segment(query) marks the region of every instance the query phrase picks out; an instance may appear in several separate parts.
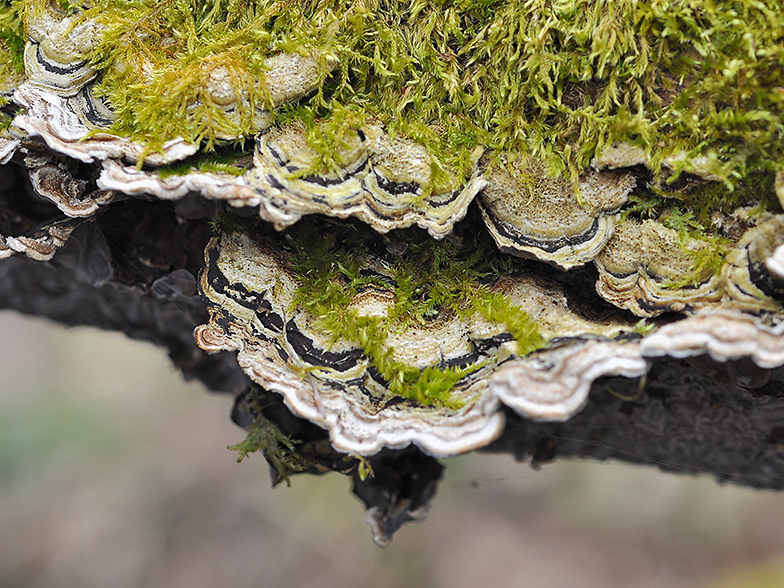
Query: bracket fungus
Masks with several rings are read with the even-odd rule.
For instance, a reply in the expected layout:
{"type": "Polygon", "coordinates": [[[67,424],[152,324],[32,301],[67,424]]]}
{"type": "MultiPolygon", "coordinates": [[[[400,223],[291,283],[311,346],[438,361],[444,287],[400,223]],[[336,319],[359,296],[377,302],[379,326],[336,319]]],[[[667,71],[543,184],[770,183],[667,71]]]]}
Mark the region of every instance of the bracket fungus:
{"type": "Polygon", "coordinates": [[[477,261],[473,242],[462,251],[453,244],[434,244],[418,239],[400,256],[391,256],[383,242],[354,226],[359,237],[318,223],[277,238],[223,232],[207,246],[200,287],[210,313],[210,323],[196,329],[196,341],[206,351],[237,350],[240,366],[256,383],[283,396],[288,406],[297,414],[328,429],[333,446],[350,454],[371,455],[384,448],[401,448],[413,443],[438,458],[461,453],[486,445],[500,434],[503,424],[496,390],[501,390],[506,403],[528,418],[567,418],[584,404],[591,381],[605,374],[641,376],[647,367],[634,344],[611,339],[631,332],[635,323],[621,320],[588,321],[570,307],[560,286],[540,276],[512,272],[496,275],[491,263],[477,261]],[[303,236],[305,230],[321,235],[335,244],[320,251],[313,249],[314,241],[303,236]],[[440,269],[437,260],[451,252],[453,257],[465,257],[461,267],[440,269]]]}
{"type": "MultiPolygon", "coordinates": [[[[675,364],[672,374],[691,370],[733,394],[780,394],[784,356],[784,190],[781,83],[784,19],[779,0],[694,2],[612,0],[419,2],[318,0],[310,3],[128,0],[14,0],[0,5],[0,171],[24,169],[28,184],[0,185],[0,260],[19,254],[56,266],[59,255],[81,259],[90,241],[104,239],[91,287],[132,283],[156,302],[184,300],[200,309],[191,355],[231,350],[245,375],[233,419],[250,431],[241,453],[259,449],[268,457],[277,482],[294,472],[335,470],[352,476],[380,544],[401,524],[425,514],[441,470],[434,458],[503,445],[526,425],[537,430],[576,422],[607,383],[636,393],[615,398],[630,414],[648,387],[670,381],[658,367],[675,364]],[[164,217],[191,241],[175,251],[152,254],[142,246],[123,249],[125,224],[158,229],[164,217]],[[372,468],[401,468],[393,489],[365,479],[372,468]],[[111,244],[124,271],[108,270],[111,244]]],[[[520,457],[534,450],[511,448],[520,457]]]]}
{"type": "Polygon", "coordinates": [[[106,161],[98,182],[101,187],[136,194],[150,194],[162,199],[176,200],[194,192],[208,199],[224,201],[235,207],[258,207],[260,217],[280,230],[292,225],[306,215],[319,214],[341,218],[356,217],[381,232],[417,225],[427,230],[434,238],[442,238],[450,233],[455,223],[464,217],[470,203],[487,182],[479,175],[470,179],[464,186],[439,192],[433,185],[430,156],[424,148],[410,140],[392,139],[376,124],[353,130],[332,156],[342,164],[332,172],[319,172],[319,153],[308,145],[304,125],[292,124],[287,127],[260,133],[256,139],[252,163],[230,169],[217,170],[199,169],[199,162],[185,167],[183,173],[169,174],[168,170],[146,171],[106,161]]]}
{"type": "Polygon", "coordinates": [[[482,191],[480,201],[484,219],[499,248],[505,252],[532,257],[552,263],[563,270],[592,261],[604,247],[612,235],[619,211],[635,184],[635,177],[629,173],[591,172],[580,176],[576,186],[566,178],[549,178],[542,164],[524,164],[508,161],[487,172],[487,185],[482,191]]]}

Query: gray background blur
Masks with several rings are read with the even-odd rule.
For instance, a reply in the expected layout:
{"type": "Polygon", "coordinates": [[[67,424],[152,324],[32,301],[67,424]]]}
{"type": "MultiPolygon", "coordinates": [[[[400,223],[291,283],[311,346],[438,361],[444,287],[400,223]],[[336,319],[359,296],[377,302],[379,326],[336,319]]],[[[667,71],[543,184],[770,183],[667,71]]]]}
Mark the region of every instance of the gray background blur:
{"type": "Polygon", "coordinates": [[[664,474],[650,468],[613,463],[562,461],[536,471],[507,457],[476,454],[448,460],[445,478],[427,521],[405,526],[384,551],[373,546],[361,504],[349,492],[349,480],[338,475],[293,478],[291,488],[270,489],[265,461],[258,455],[240,464],[226,447],[245,437],[228,419],[231,399],[208,394],[199,384],[183,382],[161,350],[111,333],[79,328],[69,329],[5,311],[0,313],[0,588],[99,588],[394,587],[679,588],[778,588],[784,585],[784,494],[719,485],[709,478],[664,474]]]}

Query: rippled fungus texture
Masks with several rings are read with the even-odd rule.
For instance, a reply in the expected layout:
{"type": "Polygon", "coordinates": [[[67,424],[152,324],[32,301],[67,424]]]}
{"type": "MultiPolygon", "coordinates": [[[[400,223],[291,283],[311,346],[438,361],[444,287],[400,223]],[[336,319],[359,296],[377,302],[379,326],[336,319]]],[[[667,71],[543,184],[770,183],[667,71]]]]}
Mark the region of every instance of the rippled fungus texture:
{"type": "Polygon", "coordinates": [[[281,2],[273,0],[16,0],[0,3],[0,166],[24,169],[30,187],[16,190],[0,214],[0,259],[21,256],[51,264],[96,232],[121,230],[104,219],[134,219],[136,207],[163,206],[198,236],[198,263],[163,262],[144,248],[123,253],[134,271],[153,272],[145,291],[202,306],[195,342],[208,352],[231,351],[252,385],[242,398],[251,412],[234,418],[251,431],[248,443],[266,454],[278,472],[351,470],[363,496],[387,497],[372,503],[374,532],[381,543],[404,521],[423,516],[441,470],[436,467],[405,508],[376,487],[364,485],[368,469],[397,451],[413,464],[423,452],[439,458],[487,446],[504,434],[506,423],[570,422],[586,406],[602,381],[645,389],[647,375],[664,362],[682,359],[690,369],[746,391],[776,386],[784,359],[784,140],[784,13],[778,0],[637,0],[472,0],[456,1],[400,0],[281,2]],[[258,398],[278,399],[273,418],[260,407],[258,398]]]}

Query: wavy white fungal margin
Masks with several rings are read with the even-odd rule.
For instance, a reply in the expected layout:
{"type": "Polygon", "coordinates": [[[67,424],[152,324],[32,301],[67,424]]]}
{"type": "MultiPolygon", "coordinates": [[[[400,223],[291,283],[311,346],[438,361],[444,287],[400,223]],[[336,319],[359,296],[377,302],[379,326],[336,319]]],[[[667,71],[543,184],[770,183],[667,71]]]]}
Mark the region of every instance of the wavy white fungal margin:
{"type": "Polygon", "coordinates": [[[273,224],[278,231],[295,224],[305,215],[320,214],[340,218],[355,217],[382,233],[415,225],[427,230],[434,238],[444,238],[465,215],[469,205],[487,182],[476,173],[452,193],[428,194],[431,171],[429,156],[423,147],[402,138],[391,139],[379,126],[369,125],[356,134],[351,152],[346,155],[347,164],[337,173],[304,173],[317,158],[317,153],[306,144],[303,125],[296,124],[259,135],[252,165],[242,176],[194,170],[186,173],[166,176],[154,171],[141,170],[110,160],[104,161],[98,184],[103,189],[119,191],[131,195],[149,194],[161,199],[174,200],[196,193],[208,199],[223,201],[235,207],[258,207],[260,218],[273,224]]]}
{"type": "Polygon", "coordinates": [[[214,313],[208,324],[197,327],[194,333],[198,346],[207,351],[236,350],[239,365],[251,379],[266,389],[282,395],[286,404],[292,412],[328,430],[332,445],[338,450],[349,454],[372,455],[384,448],[403,448],[413,443],[429,454],[438,457],[456,455],[485,446],[499,436],[504,426],[504,416],[498,409],[498,400],[484,394],[457,411],[445,408],[427,407],[412,408],[409,403],[394,404],[370,410],[366,399],[348,393],[344,388],[319,386],[308,374],[295,374],[286,363],[274,342],[253,336],[250,326],[246,326],[223,313],[214,313]]]}
{"type": "Polygon", "coordinates": [[[9,139],[0,137],[0,165],[3,165],[9,162],[22,142],[17,139],[9,139]]]}
{"type": "Polygon", "coordinates": [[[784,244],[777,247],[774,252],[765,262],[766,267],[771,273],[776,275],[779,279],[784,280],[784,244]]]}
{"type": "Polygon", "coordinates": [[[306,214],[324,214],[339,218],[356,217],[380,232],[416,225],[428,231],[433,238],[441,239],[451,232],[455,223],[465,217],[469,204],[488,183],[477,171],[463,183],[454,178],[457,187],[440,193],[434,184],[432,158],[425,147],[401,136],[393,137],[376,124],[367,124],[349,134],[340,148],[333,154],[336,161],[341,162],[339,169],[328,172],[319,170],[319,154],[308,142],[304,124],[294,124],[257,135],[253,166],[244,177],[246,183],[253,187],[261,199],[260,216],[281,230],[293,224],[306,214]]]}
{"type": "Polygon", "coordinates": [[[167,141],[158,152],[148,152],[148,146],[105,132],[96,132],[84,125],[77,115],[68,105],[68,100],[52,93],[40,90],[25,82],[14,92],[14,102],[26,109],[25,113],[17,116],[13,121],[13,125],[26,132],[32,137],[39,137],[54,151],[85,163],[91,163],[108,159],[125,159],[135,162],[141,159],[151,165],[161,165],[180,160],[195,154],[199,147],[180,138],[167,141]]]}
{"type": "Polygon", "coordinates": [[[784,317],[777,315],[756,316],[733,310],[718,309],[701,311],[682,320],[666,325],[643,339],[641,345],[642,356],[648,358],[664,356],[683,358],[707,354],[714,360],[720,362],[732,361],[746,357],[750,358],[761,368],[773,368],[784,365],[784,317]]]}
{"type": "Polygon", "coordinates": [[[0,260],[5,259],[17,254],[18,253],[6,244],[7,238],[0,234],[0,260]]]}
{"type": "Polygon", "coordinates": [[[138,169],[133,166],[126,166],[114,160],[106,160],[97,182],[98,187],[107,190],[115,190],[131,196],[151,195],[163,200],[178,200],[190,194],[198,194],[210,199],[226,201],[235,206],[254,206],[260,204],[260,199],[253,189],[245,183],[244,178],[225,174],[194,171],[190,173],[162,177],[156,173],[138,169]]]}
{"type": "Polygon", "coordinates": [[[641,355],[639,341],[619,341],[596,339],[565,340],[562,345],[523,358],[511,360],[501,365],[489,379],[490,392],[506,405],[522,416],[536,420],[565,421],[584,407],[593,382],[600,377],[619,376],[630,378],[640,378],[648,371],[648,365],[641,355]]]}

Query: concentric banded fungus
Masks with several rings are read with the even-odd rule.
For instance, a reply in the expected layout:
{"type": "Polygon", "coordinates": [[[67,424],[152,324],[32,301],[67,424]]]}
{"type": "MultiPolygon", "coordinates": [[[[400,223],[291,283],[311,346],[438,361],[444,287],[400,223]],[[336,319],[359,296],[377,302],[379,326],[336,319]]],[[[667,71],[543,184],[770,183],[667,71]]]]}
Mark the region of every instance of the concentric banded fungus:
{"type": "Polygon", "coordinates": [[[348,134],[339,150],[330,154],[339,165],[334,171],[323,173],[319,171],[320,154],[307,143],[304,125],[295,124],[258,136],[253,168],[245,181],[252,185],[262,199],[262,218],[271,221],[279,229],[290,226],[306,214],[321,213],[342,218],[355,216],[382,232],[415,224],[429,231],[433,237],[441,238],[450,233],[454,223],[463,218],[469,204],[486,183],[481,177],[474,177],[462,188],[440,192],[433,178],[433,160],[424,147],[401,137],[391,138],[377,125],[367,125],[348,134]]]}
{"type": "Polygon", "coordinates": [[[140,170],[107,160],[98,183],[101,187],[131,194],[150,194],[162,199],[178,199],[190,193],[197,193],[209,199],[226,201],[234,206],[259,206],[259,216],[280,230],[293,224],[305,215],[318,213],[340,218],[357,217],[380,232],[416,225],[428,230],[433,237],[442,238],[451,232],[454,223],[463,218],[470,203],[486,182],[476,174],[461,189],[437,194],[433,193],[432,162],[424,148],[408,140],[390,138],[377,126],[367,126],[352,133],[334,158],[342,163],[340,168],[331,173],[318,173],[320,155],[306,143],[304,126],[295,124],[257,137],[253,166],[241,176],[195,169],[185,174],[168,175],[140,170]]]}
{"type": "Polygon", "coordinates": [[[723,288],[721,276],[708,269],[695,276],[694,261],[697,254],[711,249],[712,244],[687,237],[683,239],[677,232],[649,219],[641,223],[627,219],[616,227],[614,236],[595,260],[599,273],[596,290],[604,299],[621,308],[625,308],[642,317],[652,317],[668,311],[681,311],[716,302],[722,298],[723,288]]]}
{"type": "Polygon", "coordinates": [[[52,150],[85,163],[108,159],[127,159],[133,161],[143,160],[150,165],[160,165],[185,158],[197,152],[198,147],[179,138],[168,141],[153,153],[143,144],[134,142],[108,133],[95,132],[83,122],[73,107],[74,101],[60,98],[54,94],[40,91],[26,84],[22,84],[14,94],[14,101],[25,109],[25,113],[15,117],[13,124],[33,137],[41,137],[52,150]]]}
{"type": "MultiPolygon", "coordinates": [[[[524,415],[536,418],[564,418],[582,407],[590,380],[604,374],[641,375],[646,365],[634,352],[635,344],[596,339],[596,335],[612,337],[632,328],[628,323],[613,321],[593,323],[570,311],[561,287],[541,277],[512,273],[480,285],[467,267],[441,268],[442,276],[417,276],[421,279],[434,279],[429,293],[411,283],[426,255],[421,239],[399,258],[360,247],[346,258],[326,257],[321,267],[330,269],[326,275],[299,267],[295,259],[302,234],[253,238],[241,233],[222,234],[209,244],[200,285],[210,313],[209,324],[196,328],[196,341],[206,351],[237,350],[240,366],[257,384],[283,395],[288,406],[296,413],[329,430],[332,444],[341,451],[369,456],[384,447],[398,448],[414,443],[437,457],[459,453],[485,445],[500,432],[503,422],[495,389],[524,415]],[[540,351],[536,358],[515,359],[556,336],[579,337],[589,335],[595,338],[540,351]],[[345,302],[340,308],[303,294],[303,288],[334,289],[345,302]],[[586,350],[603,349],[604,360],[587,370],[586,350]],[[558,398],[546,400],[560,382],[558,398]],[[611,349],[618,349],[618,361],[611,361],[611,349]],[[553,372],[549,354],[560,367],[553,372]]],[[[325,240],[339,242],[347,233],[324,234],[325,240]]],[[[319,255],[336,255],[323,249],[319,255]]]]}
{"type": "MultiPolygon", "coordinates": [[[[100,72],[87,59],[101,43],[105,25],[100,23],[100,16],[88,18],[80,14],[66,16],[53,6],[47,5],[38,11],[32,8],[26,20],[29,37],[24,56],[27,79],[14,94],[14,101],[27,111],[15,119],[14,124],[33,136],[39,136],[54,150],[87,163],[97,160],[116,159],[143,160],[151,165],[160,165],[190,156],[198,151],[198,142],[177,137],[152,145],[105,132],[115,121],[114,112],[95,94],[100,72]]],[[[195,116],[203,116],[200,110],[218,108],[225,118],[224,124],[215,130],[213,139],[237,139],[245,118],[250,117],[249,132],[265,129],[273,123],[271,109],[299,98],[317,88],[330,69],[336,66],[336,59],[328,57],[320,61],[315,57],[296,54],[277,54],[264,60],[265,74],[255,83],[260,87],[254,91],[265,95],[265,100],[250,99],[247,89],[239,83],[239,75],[225,63],[204,64],[204,78],[194,88],[195,95],[185,106],[185,111],[195,116]]],[[[151,72],[156,68],[147,55],[142,54],[124,66],[151,72]]]]}
{"type": "Polygon", "coordinates": [[[27,84],[42,91],[52,93],[64,98],[71,97],[83,90],[97,75],[97,71],[89,65],[86,57],[98,44],[100,37],[100,27],[93,19],[83,19],[80,15],[66,16],[58,11],[50,4],[35,13],[31,14],[27,20],[28,42],[25,47],[24,58],[27,84]]]}
{"type": "MultiPolygon", "coordinates": [[[[25,21],[28,38],[24,54],[26,81],[18,87],[13,100],[27,111],[14,119],[14,125],[35,137],[41,137],[53,150],[87,163],[99,159],[127,157],[136,160],[143,155],[145,149],[124,139],[104,133],[90,134],[95,130],[107,127],[112,123],[113,115],[103,102],[92,93],[98,73],[85,58],[100,42],[101,27],[95,20],[76,15],[66,16],[52,5],[48,4],[38,10],[33,8],[25,21]]],[[[195,147],[184,147],[175,141],[156,157],[162,161],[183,157],[195,152],[195,147]]]]}
{"type": "Polygon", "coordinates": [[[724,271],[728,296],[736,307],[748,310],[762,310],[782,312],[782,302],[784,298],[784,278],[776,272],[775,253],[784,243],[784,215],[778,215],[748,230],[727,257],[727,264],[724,271]],[[773,269],[770,268],[769,260],[773,260],[773,269]]]}
{"type": "Polygon", "coordinates": [[[521,168],[516,166],[520,163],[507,160],[495,165],[485,175],[488,184],[481,193],[480,202],[484,219],[499,248],[505,252],[547,261],[565,269],[583,264],[595,258],[612,235],[618,211],[635,185],[635,178],[628,173],[590,172],[580,177],[577,188],[566,178],[550,178],[541,164],[531,163],[521,168]]]}
{"type": "MultiPolygon", "coordinates": [[[[330,432],[315,428],[321,471],[386,459],[357,457],[414,444],[437,457],[487,445],[503,428],[506,405],[528,420],[567,420],[584,405],[598,377],[640,378],[662,356],[683,375],[688,365],[710,374],[705,387],[728,380],[743,387],[779,386],[784,372],[784,215],[781,69],[784,53],[780,0],[693,2],[677,0],[610,0],[421,2],[404,0],[281,2],[274,0],[93,1],[17,0],[0,6],[0,164],[23,162],[35,191],[74,219],[53,222],[50,202],[28,198],[14,167],[2,199],[0,259],[18,253],[47,261],[78,225],[96,217],[84,242],[101,241],[94,284],[106,281],[121,257],[144,277],[144,296],[194,303],[196,263],[184,253],[176,262],[121,250],[120,229],[136,245],[168,222],[192,230],[182,250],[199,251],[215,228],[199,283],[210,321],[196,329],[197,344],[209,351],[234,350],[256,393],[279,402],[275,416],[247,412],[247,422],[294,420],[283,405],[330,432]],[[233,206],[258,208],[260,220],[241,219],[194,195],[233,206]],[[594,261],[599,269],[595,294],[592,267],[559,272],[594,261]],[[91,189],[100,166],[99,191],[91,189]]],[[[440,468],[415,497],[399,496],[369,514],[379,541],[388,539],[388,522],[423,515],[440,468]]],[[[638,390],[643,413],[664,382],[657,364],[638,390]]],[[[83,262],[78,233],[52,266],[83,262]]],[[[589,413],[603,414],[608,404],[598,401],[589,413]]],[[[676,382],[655,400],[669,401],[676,382]]],[[[756,399],[773,401],[766,388],[756,399]]]]}
{"type": "MultiPolygon", "coordinates": [[[[201,288],[211,314],[210,324],[196,329],[196,341],[205,350],[237,349],[239,364],[252,379],[267,388],[283,395],[288,406],[296,413],[330,430],[333,446],[348,453],[372,454],[384,447],[402,447],[414,442],[438,455],[458,453],[487,444],[500,433],[504,418],[496,413],[497,401],[478,395],[476,374],[468,378],[452,400],[465,404],[458,410],[443,407],[420,407],[409,401],[394,400],[387,392],[388,385],[357,344],[343,339],[332,342],[329,334],[318,331],[315,317],[291,308],[298,285],[284,253],[275,251],[268,243],[256,243],[241,235],[223,235],[211,243],[207,250],[208,268],[202,275],[201,288]]],[[[464,332],[451,335],[444,346],[455,355],[450,359],[476,365],[481,373],[484,355],[469,356],[464,332]]],[[[381,301],[370,312],[384,308],[383,292],[376,297],[369,290],[358,299],[373,297],[381,301]]],[[[437,344],[427,355],[438,355],[443,345],[437,344]]],[[[447,329],[440,328],[438,334],[447,334],[447,329]]]]}

